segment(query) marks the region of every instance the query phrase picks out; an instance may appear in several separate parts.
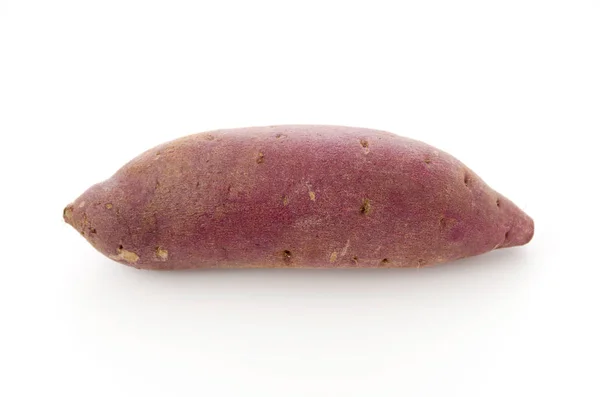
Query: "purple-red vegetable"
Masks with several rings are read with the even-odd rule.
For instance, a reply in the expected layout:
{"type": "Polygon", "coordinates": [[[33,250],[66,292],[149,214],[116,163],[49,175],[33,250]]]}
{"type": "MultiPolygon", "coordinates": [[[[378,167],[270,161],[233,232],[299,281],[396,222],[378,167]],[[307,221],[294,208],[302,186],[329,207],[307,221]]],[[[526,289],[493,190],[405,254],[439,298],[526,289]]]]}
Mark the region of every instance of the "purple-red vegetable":
{"type": "Polygon", "coordinates": [[[124,264],[147,269],[176,269],[222,267],[422,267],[480,254],[499,248],[523,245],[530,241],[534,232],[534,221],[513,203],[487,186],[475,173],[453,157],[424,143],[381,131],[349,127],[300,125],[245,128],[214,131],[188,136],[148,150],[124,166],[111,178],[90,188],[64,210],[64,219],[77,230],[101,253],[124,264]]]}

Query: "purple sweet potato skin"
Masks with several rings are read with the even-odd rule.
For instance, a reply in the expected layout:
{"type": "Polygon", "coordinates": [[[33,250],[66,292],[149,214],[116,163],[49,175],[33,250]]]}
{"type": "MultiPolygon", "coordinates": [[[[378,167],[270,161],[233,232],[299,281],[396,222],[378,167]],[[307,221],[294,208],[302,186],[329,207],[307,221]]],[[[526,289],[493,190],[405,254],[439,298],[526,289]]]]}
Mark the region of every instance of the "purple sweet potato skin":
{"type": "Polygon", "coordinates": [[[189,136],[161,145],[142,154],[124,166],[111,178],[90,188],[64,210],[64,219],[74,227],[101,253],[124,264],[144,269],[177,269],[227,267],[422,267],[480,254],[499,248],[523,245],[531,240],[534,230],[533,220],[507,199],[490,188],[472,171],[452,156],[424,143],[381,131],[349,127],[300,125],[261,127],[213,131],[189,136]]]}

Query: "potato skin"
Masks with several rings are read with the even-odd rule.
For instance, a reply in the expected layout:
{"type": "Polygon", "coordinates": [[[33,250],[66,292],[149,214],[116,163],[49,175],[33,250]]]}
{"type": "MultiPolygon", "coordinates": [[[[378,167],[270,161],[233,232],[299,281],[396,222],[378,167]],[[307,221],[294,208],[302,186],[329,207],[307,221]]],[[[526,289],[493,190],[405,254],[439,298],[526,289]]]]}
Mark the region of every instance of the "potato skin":
{"type": "Polygon", "coordinates": [[[381,131],[349,127],[306,125],[286,125],[212,131],[188,136],[148,150],[124,166],[111,178],[90,188],[64,210],[64,218],[103,254],[126,265],[148,269],[176,269],[226,267],[422,267],[480,254],[494,249],[527,244],[533,236],[533,220],[510,201],[490,188],[472,171],[453,157],[424,143],[381,131]]]}

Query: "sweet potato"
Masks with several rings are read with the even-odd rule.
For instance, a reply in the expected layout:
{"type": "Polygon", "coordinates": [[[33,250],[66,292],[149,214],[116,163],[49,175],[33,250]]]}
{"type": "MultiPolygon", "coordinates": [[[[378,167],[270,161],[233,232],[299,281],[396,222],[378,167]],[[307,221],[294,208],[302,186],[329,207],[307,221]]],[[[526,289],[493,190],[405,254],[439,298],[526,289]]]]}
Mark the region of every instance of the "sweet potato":
{"type": "Polygon", "coordinates": [[[274,126],[213,131],[189,136],[164,144],[145,152],[124,166],[109,179],[93,186],[64,209],[64,219],[83,235],[98,251],[123,264],[146,269],[175,269],[221,267],[422,267],[480,254],[499,248],[523,245],[531,240],[534,230],[533,220],[510,201],[490,188],[472,171],[453,157],[424,143],[381,131],[357,128],[329,126],[274,126]]]}

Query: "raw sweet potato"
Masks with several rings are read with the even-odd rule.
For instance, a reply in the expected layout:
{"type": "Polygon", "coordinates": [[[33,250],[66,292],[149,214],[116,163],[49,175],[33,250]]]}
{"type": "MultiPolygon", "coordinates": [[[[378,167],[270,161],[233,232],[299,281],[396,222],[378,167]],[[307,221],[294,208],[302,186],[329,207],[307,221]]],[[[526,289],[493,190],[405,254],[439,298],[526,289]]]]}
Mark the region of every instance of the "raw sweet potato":
{"type": "Polygon", "coordinates": [[[108,180],[93,186],[64,209],[64,219],[83,235],[97,250],[115,260],[137,268],[169,269],[228,267],[420,267],[484,253],[499,248],[527,244],[533,236],[534,222],[513,203],[490,188],[472,171],[453,157],[424,143],[381,131],[357,128],[329,126],[274,126],[214,131],[188,136],[156,147],[133,159],[108,180]]]}

